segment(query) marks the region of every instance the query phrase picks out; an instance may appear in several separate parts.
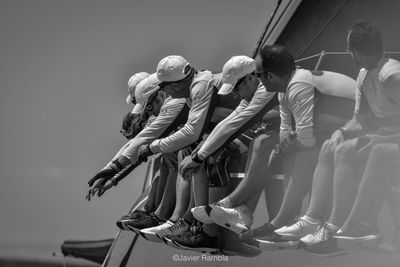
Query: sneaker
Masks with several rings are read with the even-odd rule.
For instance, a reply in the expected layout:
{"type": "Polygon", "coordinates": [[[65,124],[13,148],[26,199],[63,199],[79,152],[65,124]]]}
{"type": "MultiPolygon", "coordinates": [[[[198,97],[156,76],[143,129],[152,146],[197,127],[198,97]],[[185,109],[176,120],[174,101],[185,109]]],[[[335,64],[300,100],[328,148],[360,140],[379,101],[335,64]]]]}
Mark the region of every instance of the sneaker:
{"type": "Polygon", "coordinates": [[[382,234],[379,231],[377,226],[372,226],[360,223],[353,229],[349,231],[343,232],[338,230],[338,234],[333,236],[333,239],[336,239],[338,247],[344,250],[355,251],[361,248],[372,247],[377,247],[382,242],[383,238],[382,234]]]}
{"type": "Polygon", "coordinates": [[[216,237],[211,237],[204,232],[201,227],[194,226],[186,232],[178,236],[172,237],[172,241],[177,245],[183,248],[193,250],[200,251],[204,253],[207,252],[211,253],[219,250],[217,246],[218,240],[216,237]]]}
{"type": "Polygon", "coordinates": [[[172,238],[176,237],[174,236],[167,236],[169,235],[162,237],[162,241],[167,245],[174,248],[184,250],[186,250],[186,248],[184,248],[178,245],[173,242],[172,238]]]}
{"type": "Polygon", "coordinates": [[[244,232],[249,231],[253,220],[253,215],[251,210],[245,205],[241,205],[235,208],[228,208],[221,206],[217,204],[209,204],[212,209],[210,213],[210,217],[213,222],[221,226],[229,229],[233,231],[238,234],[240,234],[244,232]]]}
{"type": "Polygon", "coordinates": [[[347,254],[346,251],[338,247],[337,240],[333,239],[333,235],[335,235],[338,230],[333,227],[329,224],[325,223],[324,225],[319,228],[319,230],[312,234],[310,234],[300,239],[301,243],[300,246],[304,248],[304,250],[314,254],[329,256],[334,256],[347,254]]]}
{"type": "Polygon", "coordinates": [[[179,220],[171,225],[160,230],[155,234],[161,239],[165,236],[176,236],[185,232],[190,228],[190,225],[182,218],[179,219],[179,220]]]}
{"type": "Polygon", "coordinates": [[[117,227],[121,229],[122,230],[130,230],[126,224],[126,222],[128,222],[132,220],[140,219],[150,215],[148,212],[139,210],[136,210],[131,212],[126,215],[123,215],[116,223],[117,227]]]}
{"type": "Polygon", "coordinates": [[[215,223],[211,220],[210,216],[211,208],[209,205],[205,205],[201,206],[198,206],[191,209],[191,212],[195,219],[205,224],[210,224],[215,223]]]}
{"type": "Polygon", "coordinates": [[[220,241],[220,248],[219,252],[224,255],[231,256],[253,257],[257,256],[263,252],[258,248],[252,245],[250,245],[244,242],[240,239],[239,239],[238,235],[233,232],[228,230],[229,229],[222,229],[222,233],[219,233],[220,241]]]}
{"type": "Polygon", "coordinates": [[[165,222],[167,220],[158,217],[154,214],[151,214],[147,216],[142,218],[125,222],[126,226],[130,229],[129,230],[133,231],[137,233],[142,229],[154,227],[159,225],[165,222]]]}
{"type": "Polygon", "coordinates": [[[259,247],[259,242],[255,239],[258,238],[266,238],[273,234],[276,229],[274,225],[269,222],[266,223],[259,227],[254,229],[250,229],[250,230],[243,233],[239,235],[240,240],[250,245],[254,246],[259,247]]]}
{"type": "Polygon", "coordinates": [[[305,216],[303,216],[295,223],[289,226],[283,227],[276,230],[275,229],[275,234],[279,235],[280,236],[282,240],[293,241],[298,240],[303,237],[309,234],[315,233],[321,226],[321,222],[320,221],[314,222],[316,223],[310,222],[310,220],[305,216]]]}
{"type": "Polygon", "coordinates": [[[269,251],[273,250],[294,249],[298,249],[300,241],[298,240],[290,240],[282,239],[282,237],[281,236],[276,234],[277,233],[274,233],[270,235],[270,236],[262,238],[257,238],[256,240],[259,244],[260,249],[269,251]]]}
{"type": "Polygon", "coordinates": [[[140,230],[140,233],[142,237],[150,241],[158,242],[162,242],[161,238],[157,235],[158,232],[170,227],[174,225],[174,223],[168,220],[164,223],[157,226],[140,230]]]}
{"type": "Polygon", "coordinates": [[[309,234],[301,238],[300,240],[303,244],[307,246],[318,245],[318,244],[327,240],[333,236],[337,231],[337,229],[333,229],[328,223],[326,223],[322,226],[318,229],[318,230],[311,234],[309,234]]]}

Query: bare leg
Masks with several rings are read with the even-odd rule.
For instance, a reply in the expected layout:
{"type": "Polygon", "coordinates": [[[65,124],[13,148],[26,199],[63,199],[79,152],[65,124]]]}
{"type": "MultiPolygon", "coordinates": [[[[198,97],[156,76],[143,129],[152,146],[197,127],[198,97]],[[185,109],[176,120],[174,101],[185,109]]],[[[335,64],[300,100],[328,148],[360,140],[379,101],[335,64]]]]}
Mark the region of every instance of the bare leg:
{"type": "MultiPolygon", "coordinates": [[[[184,180],[182,176],[179,174],[177,175],[176,188],[176,201],[175,208],[171,217],[170,218],[171,221],[176,221],[185,214],[188,208],[190,200],[190,193],[191,187],[190,189],[191,180],[184,180]]],[[[178,161],[180,162],[183,158],[183,157],[180,151],[178,154],[178,161]]]]}
{"type": "Polygon", "coordinates": [[[383,204],[396,180],[398,180],[400,171],[400,152],[397,144],[380,144],[376,145],[372,148],[370,156],[368,160],[366,169],[362,179],[354,205],[342,229],[345,232],[361,222],[365,223],[368,225],[373,226],[377,224],[378,217],[383,204]]]}
{"type": "Polygon", "coordinates": [[[169,218],[173,212],[176,202],[176,191],[177,175],[176,154],[170,154],[165,157],[160,172],[162,175],[164,172],[168,173],[168,177],[166,178],[166,182],[160,189],[160,182],[157,190],[163,192],[162,199],[160,204],[157,209],[155,213],[165,218],[169,218]]]}
{"type": "Polygon", "coordinates": [[[319,147],[314,147],[314,148],[298,152],[295,157],[292,177],[290,180],[284,196],[283,202],[278,214],[271,222],[273,225],[278,227],[292,223],[296,216],[300,214],[302,202],[307,193],[309,193],[311,189],[312,179],[319,151],[319,147]]]}
{"type": "Polygon", "coordinates": [[[358,165],[359,161],[356,161],[356,145],[357,139],[353,139],[344,142],[337,147],[335,153],[335,171],[333,183],[333,203],[331,216],[328,222],[338,227],[341,227],[348,216],[355,200],[358,188],[359,176],[356,172],[356,167],[362,167],[358,165]]]}
{"type": "Polygon", "coordinates": [[[234,207],[243,204],[249,204],[254,203],[254,197],[258,200],[263,188],[264,188],[265,179],[270,179],[271,175],[268,169],[268,157],[274,145],[278,142],[278,138],[279,138],[277,133],[273,133],[270,135],[260,135],[254,140],[252,150],[250,155],[250,159],[248,169],[244,178],[232,193],[227,197],[234,207]]]}
{"type": "Polygon", "coordinates": [[[312,191],[309,206],[306,215],[312,218],[323,220],[329,219],[325,216],[329,216],[331,212],[333,188],[334,162],[334,151],[331,147],[331,141],[327,139],[322,146],[319,156],[318,163],[315,170],[313,178],[312,187],[312,191]]]}
{"type": "Polygon", "coordinates": [[[148,212],[153,212],[155,211],[157,207],[155,203],[156,201],[156,197],[158,188],[159,176],[152,181],[151,188],[149,193],[148,198],[144,207],[144,210],[148,212]]]}

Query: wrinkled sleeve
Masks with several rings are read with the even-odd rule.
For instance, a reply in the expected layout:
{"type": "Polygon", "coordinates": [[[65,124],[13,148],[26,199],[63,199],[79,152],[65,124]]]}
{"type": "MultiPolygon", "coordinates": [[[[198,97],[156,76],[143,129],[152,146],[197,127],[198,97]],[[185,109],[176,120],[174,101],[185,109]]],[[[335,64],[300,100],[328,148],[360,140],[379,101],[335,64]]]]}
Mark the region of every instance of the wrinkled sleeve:
{"type": "Polygon", "coordinates": [[[251,126],[247,123],[253,122],[251,121],[258,116],[261,121],[263,115],[266,113],[265,108],[271,100],[275,95],[275,93],[267,93],[265,92],[256,96],[249,102],[242,100],[239,106],[226,118],[217,125],[212,132],[208,137],[198,152],[199,158],[201,159],[205,159],[219,149],[233,136],[239,132],[243,131],[245,127],[243,126],[251,126]]]}
{"type": "Polygon", "coordinates": [[[156,153],[160,152],[163,153],[168,153],[177,151],[195,142],[199,139],[201,133],[204,126],[210,105],[212,96],[213,96],[212,87],[208,88],[208,83],[205,81],[199,81],[191,88],[193,97],[192,100],[192,106],[189,112],[188,119],[185,125],[181,129],[177,131],[173,134],[165,138],[156,140],[152,142],[151,146],[151,150],[156,153]]]}
{"type": "Polygon", "coordinates": [[[185,99],[174,99],[171,104],[167,106],[162,108],[159,115],[148,125],[133,139],[122,153],[122,155],[129,159],[130,161],[134,163],[137,161],[137,157],[138,151],[141,145],[148,144],[155,140],[164,134],[173,125],[176,120],[178,116],[182,115],[181,113],[186,103],[185,99]]]}
{"type": "Polygon", "coordinates": [[[284,100],[284,95],[280,93],[279,97],[279,101],[280,103],[279,108],[281,121],[280,126],[280,139],[282,140],[288,136],[291,131],[292,133],[292,114],[288,106],[287,107],[287,102],[288,101],[284,100]]]}
{"type": "Polygon", "coordinates": [[[300,144],[306,147],[311,147],[315,145],[314,126],[314,105],[315,101],[314,94],[314,88],[311,84],[303,83],[294,83],[291,91],[294,93],[289,96],[289,100],[291,103],[293,116],[295,121],[297,139],[300,144]]]}

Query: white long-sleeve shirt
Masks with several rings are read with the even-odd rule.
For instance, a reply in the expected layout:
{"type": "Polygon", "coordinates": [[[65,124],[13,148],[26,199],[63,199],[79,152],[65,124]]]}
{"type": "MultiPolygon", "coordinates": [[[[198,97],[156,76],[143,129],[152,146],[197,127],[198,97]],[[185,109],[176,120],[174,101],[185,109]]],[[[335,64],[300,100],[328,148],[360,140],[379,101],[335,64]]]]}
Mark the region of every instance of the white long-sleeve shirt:
{"type": "Polygon", "coordinates": [[[198,153],[199,158],[203,160],[208,157],[228,142],[237,137],[240,133],[249,128],[255,123],[262,120],[263,115],[275,106],[279,104],[275,93],[266,92],[265,87],[260,83],[251,100],[251,101],[242,100],[235,110],[215,127],[199,150],[198,153]]]}
{"type": "Polygon", "coordinates": [[[205,131],[213,117],[217,119],[218,115],[213,113],[219,109],[216,109],[220,96],[217,95],[217,91],[221,85],[221,75],[212,75],[210,71],[202,71],[195,74],[192,84],[190,86],[190,96],[187,100],[187,104],[190,108],[188,119],[184,126],[180,129],[166,138],[158,139],[151,143],[151,150],[155,153],[161,152],[162,153],[167,153],[177,151],[198,141],[205,131]]]}
{"type": "MultiPolygon", "coordinates": [[[[312,147],[315,143],[315,123],[318,115],[315,111],[316,95],[315,88],[324,95],[337,96],[350,99],[354,94],[355,81],[352,79],[342,74],[328,71],[314,72],[303,69],[296,69],[288,85],[285,93],[279,93],[280,110],[281,120],[280,135],[281,139],[285,138],[290,132],[295,131],[297,140],[301,144],[306,147],[312,147]]],[[[340,106],[336,107],[340,109],[340,106]]]]}
{"type": "Polygon", "coordinates": [[[136,137],[129,141],[126,145],[122,147],[120,151],[117,155],[122,155],[129,159],[130,161],[135,162],[137,161],[138,154],[140,146],[148,144],[157,139],[168,136],[171,132],[175,130],[181,125],[186,122],[187,117],[189,109],[186,104],[186,100],[181,98],[179,99],[175,99],[168,97],[164,102],[161,108],[158,116],[139,133],[136,137]]]}

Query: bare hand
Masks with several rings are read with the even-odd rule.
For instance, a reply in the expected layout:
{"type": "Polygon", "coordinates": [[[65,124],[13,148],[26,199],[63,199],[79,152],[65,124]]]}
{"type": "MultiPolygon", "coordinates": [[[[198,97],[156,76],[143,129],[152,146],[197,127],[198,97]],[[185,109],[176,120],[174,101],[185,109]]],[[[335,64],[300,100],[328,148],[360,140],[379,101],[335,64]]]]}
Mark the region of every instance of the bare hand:
{"type": "Polygon", "coordinates": [[[336,149],[337,146],[343,142],[344,142],[344,138],[343,134],[341,130],[336,130],[332,135],[330,139],[330,144],[332,151],[336,149]]]}

